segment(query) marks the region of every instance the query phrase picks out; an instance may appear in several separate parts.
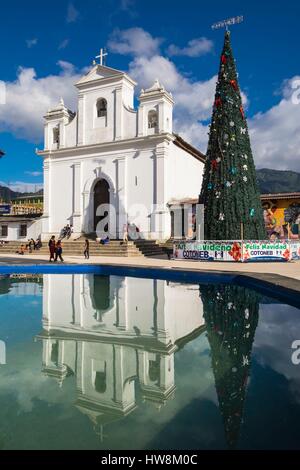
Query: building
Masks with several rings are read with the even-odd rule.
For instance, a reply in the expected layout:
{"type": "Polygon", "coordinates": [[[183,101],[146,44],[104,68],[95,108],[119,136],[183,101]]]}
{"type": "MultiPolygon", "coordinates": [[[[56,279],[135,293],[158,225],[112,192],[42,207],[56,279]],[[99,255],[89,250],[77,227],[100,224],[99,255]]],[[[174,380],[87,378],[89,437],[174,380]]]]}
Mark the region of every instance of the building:
{"type": "Polygon", "coordinates": [[[44,212],[42,220],[42,238],[59,233],[66,224],[73,225],[75,235],[107,232],[112,239],[122,238],[124,226],[128,222],[135,223],[144,239],[168,239],[171,234],[171,212],[168,204],[172,199],[197,198],[201,187],[204,155],[173,133],[172,121],[174,101],[172,95],[156,80],[152,87],[140,91],[138,108],[134,109],[134,91],[137,84],[124,72],[101,65],[96,65],[75,84],[78,91],[78,109],[76,113],[69,110],[61,99],[59,105],[49,110],[45,116],[45,126],[44,149],[37,154],[44,159],[44,212]]]}
{"type": "Polygon", "coordinates": [[[19,197],[11,201],[10,203],[0,204],[0,240],[5,241],[14,241],[19,240],[20,242],[24,242],[31,238],[35,240],[41,236],[42,225],[41,224],[41,217],[43,210],[43,194],[37,194],[35,195],[19,197]]]}
{"type": "Polygon", "coordinates": [[[34,194],[27,196],[22,196],[12,200],[11,203],[11,214],[15,216],[18,215],[25,215],[23,214],[31,215],[35,214],[41,216],[43,212],[43,194],[37,193],[39,194],[34,194]]]}

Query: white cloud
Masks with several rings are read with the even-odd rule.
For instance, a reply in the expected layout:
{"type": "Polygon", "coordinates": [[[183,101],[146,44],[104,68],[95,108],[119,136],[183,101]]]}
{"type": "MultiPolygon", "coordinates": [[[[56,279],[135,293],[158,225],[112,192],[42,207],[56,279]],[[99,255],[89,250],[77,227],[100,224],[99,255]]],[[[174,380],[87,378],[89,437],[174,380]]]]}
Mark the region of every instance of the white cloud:
{"type": "Polygon", "coordinates": [[[43,173],[39,171],[25,171],[25,174],[36,177],[39,176],[41,176],[43,173]]]}
{"type": "Polygon", "coordinates": [[[181,74],[176,67],[174,63],[167,58],[157,55],[150,58],[144,57],[137,57],[129,64],[129,73],[143,88],[148,87],[153,84],[154,80],[158,78],[168,91],[172,92],[176,104],[174,110],[174,131],[179,133],[185,138],[205,152],[207,143],[207,126],[200,122],[209,119],[211,114],[216,81],[216,76],[206,81],[193,81],[181,74]]]}
{"type": "Polygon", "coordinates": [[[37,143],[41,141],[43,134],[43,117],[47,110],[58,103],[60,98],[63,97],[66,105],[75,110],[77,106],[76,99],[76,91],[73,84],[80,78],[82,71],[76,72],[73,65],[67,62],[61,61],[58,63],[60,70],[57,75],[51,75],[41,78],[37,78],[34,68],[19,68],[17,79],[13,82],[6,82],[6,104],[0,107],[0,126],[1,130],[11,132],[18,138],[25,138],[30,141],[37,143]]]}
{"type": "Polygon", "coordinates": [[[26,43],[28,48],[32,48],[34,46],[38,43],[38,39],[36,38],[32,38],[34,39],[30,39],[26,40],[26,43]]]}
{"type": "Polygon", "coordinates": [[[149,57],[157,53],[162,40],[161,38],[153,38],[149,33],[138,27],[134,27],[126,30],[115,29],[110,38],[108,42],[108,46],[112,52],[121,54],[125,55],[129,54],[142,56],[149,57]]]}
{"type": "Polygon", "coordinates": [[[59,50],[65,49],[68,45],[69,43],[69,39],[66,39],[64,40],[59,44],[58,49],[59,50]]]}
{"type": "Polygon", "coordinates": [[[70,2],[68,6],[67,13],[67,17],[66,19],[67,23],[71,23],[76,22],[79,16],[79,11],[77,10],[72,2],[70,2]]]}
{"type": "Polygon", "coordinates": [[[168,47],[167,52],[169,56],[179,56],[198,57],[206,54],[212,51],[213,47],[213,42],[205,37],[197,38],[189,41],[187,46],[182,48],[172,44],[168,47]]]}
{"type": "Polygon", "coordinates": [[[299,80],[300,77],[296,77],[284,81],[281,92],[282,96],[280,102],[264,113],[259,113],[249,120],[252,146],[257,166],[261,168],[270,168],[286,170],[287,169],[300,171],[300,134],[299,130],[300,114],[300,104],[296,104],[293,99],[293,92],[296,92],[292,87],[295,80],[299,80]]]}

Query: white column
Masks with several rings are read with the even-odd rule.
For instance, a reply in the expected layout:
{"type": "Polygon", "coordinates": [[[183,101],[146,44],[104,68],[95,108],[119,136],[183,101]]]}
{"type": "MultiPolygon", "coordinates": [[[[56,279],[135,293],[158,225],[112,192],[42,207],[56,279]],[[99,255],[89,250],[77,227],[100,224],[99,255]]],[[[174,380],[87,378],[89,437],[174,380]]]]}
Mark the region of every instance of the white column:
{"type": "Polygon", "coordinates": [[[115,120],[114,118],[115,126],[115,140],[121,140],[123,137],[123,112],[122,93],[122,89],[123,88],[119,87],[115,89],[115,120]]]}
{"type": "Polygon", "coordinates": [[[51,206],[50,208],[51,192],[51,182],[50,161],[48,160],[44,160],[44,169],[43,167],[44,175],[44,199],[43,208],[42,229],[42,233],[47,237],[50,231],[50,214],[51,206]]]}
{"type": "Polygon", "coordinates": [[[154,194],[154,203],[155,205],[153,213],[153,219],[154,225],[152,234],[152,238],[163,240],[166,235],[166,216],[168,215],[168,211],[166,205],[166,163],[168,148],[168,144],[164,142],[156,146],[156,151],[154,161],[154,177],[156,181],[154,188],[156,187],[156,194],[154,194]]]}
{"type": "Polygon", "coordinates": [[[74,233],[81,233],[82,229],[81,220],[81,163],[79,162],[73,165],[73,227],[74,233]]]}
{"type": "Polygon", "coordinates": [[[92,218],[90,204],[90,192],[85,190],[82,194],[82,230],[84,233],[88,233],[93,232],[92,222],[92,218]]]}
{"type": "Polygon", "coordinates": [[[117,328],[120,330],[124,330],[124,331],[128,330],[128,307],[127,302],[128,304],[127,293],[128,285],[127,280],[125,277],[122,286],[118,289],[117,298],[117,328]]]}
{"type": "Polygon", "coordinates": [[[145,135],[145,107],[142,105],[141,104],[138,110],[138,136],[140,137],[145,135]]]}
{"type": "Polygon", "coordinates": [[[126,185],[127,171],[127,161],[126,157],[122,157],[115,160],[116,168],[116,187],[117,185],[116,191],[117,199],[116,201],[117,205],[116,209],[117,219],[117,236],[122,239],[123,235],[123,228],[127,221],[127,189],[126,185]]]}
{"type": "Polygon", "coordinates": [[[158,132],[160,133],[164,132],[165,124],[165,107],[163,102],[160,102],[158,108],[159,106],[158,117],[158,132]]]}
{"type": "Polygon", "coordinates": [[[85,99],[84,95],[79,94],[78,99],[78,119],[77,123],[78,127],[77,132],[77,144],[80,145],[84,145],[85,143],[85,99]]]}
{"type": "Polygon", "coordinates": [[[44,150],[48,150],[49,148],[49,126],[47,121],[44,125],[44,150]]]}

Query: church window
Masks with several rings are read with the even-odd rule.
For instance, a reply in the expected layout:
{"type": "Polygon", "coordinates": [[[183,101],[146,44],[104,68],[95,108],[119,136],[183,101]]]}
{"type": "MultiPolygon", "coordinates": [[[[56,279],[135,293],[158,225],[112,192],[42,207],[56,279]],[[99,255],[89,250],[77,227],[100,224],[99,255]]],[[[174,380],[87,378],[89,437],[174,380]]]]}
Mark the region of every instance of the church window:
{"type": "Polygon", "coordinates": [[[21,224],[20,227],[20,237],[27,237],[27,224],[21,224]]]}
{"type": "Polygon", "coordinates": [[[101,394],[105,393],[107,386],[107,370],[106,361],[98,361],[100,360],[93,362],[93,370],[95,366],[97,369],[93,371],[93,377],[94,387],[95,391],[101,394]]]}
{"type": "Polygon", "coordinates": [[[149,377],[152,382],[157,382],[159,381],[160,373],[160,359],[159,355],[156,355],[155,359],[149,361],[149,377]]]}
{"type": "Polygon", "coordinates": [[[55,144],[59,144],[60,134],[59,126],[57,126],[53,128],[53,143],[55,144]]]}
{"type": "Polygon", "coordinates": [[[56,365],[58,365],[59,346],[58,341],[57,340],[56,342],[53,343],[51,349],[51,362],[55,364],[56,365]]]}
{"type": "Polygon", "coordinates": [[[107,115],[107,101],[103,98],[102,98],[97,101],[97,117],[106,117],[107,115]]]}
{"type": "Polygon", "coordinates": [[[8,235],[8,225],[2,225],[1,228],[1,237],[7,237],[8,235]]]}
{"type": "Polygon", "coordinates": [[[158,114],[156,110],[150,110],[148,114],[148,128],[151,129],[156,129],[158,126],[158,114]]]}

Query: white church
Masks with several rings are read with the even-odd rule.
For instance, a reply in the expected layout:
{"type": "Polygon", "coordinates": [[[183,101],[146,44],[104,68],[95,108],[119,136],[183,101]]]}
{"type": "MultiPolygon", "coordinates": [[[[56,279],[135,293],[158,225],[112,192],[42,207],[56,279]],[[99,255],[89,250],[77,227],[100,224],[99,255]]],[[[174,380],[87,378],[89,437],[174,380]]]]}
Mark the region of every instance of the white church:
{"type": "Polygon", "coordinates": [[[68,109],[62,98],[57,107],[49,109],[45,116],[44,135],[44,149],[36,153],[43,158],[44,176],[44,212],[42,218],[29,223],[26,238],[41,236],[45,240],[51,235],[58,235],[63,227],[68,224],[73,226],[74,239],[84,234],[98,233],[100,224],[112,240],[122,238],[125,225],[133,222],[138,228],[142,239],[168,240],[174,231],[174,213],[184,201],[198,198],[201,187],[205,156],[173,132],[173,98],[157,80],[151,87],[140,92],[138,109],[134,108],[134,101],[136,82],[125,73],[102,64],[103,54],[99,64],[95,64],[75,85],[78,91],[78,108],[76,114],[68,109]]]}
{"type": "Polygon", "coordinates": [[[124,72],[102,65],[103,57],[101,53],[100,64],[96,64],[75,85],[78,91],[78,109],[76,113],[69,110],[62,100],[57,107],[49,110],[45,117],[45,135],[44,150],[37,153],[44,159],[44,211],[41,230],[43,239],[58,233],[67,224],[73,225],[74,236],[96,232],[97,224],[105,218],[105,227],[111,238],[122,238],[124,224],[134,222],[145,239],[169,239],[172,233],[172,206],[189,199],[198,197],[201,187],[205,156],[173,132],[172,120],[174,101],[172,95],[156,80],[152,87],[140,92],[138,109],[134,109],[134,94],[137,83],[124,72]]]}

